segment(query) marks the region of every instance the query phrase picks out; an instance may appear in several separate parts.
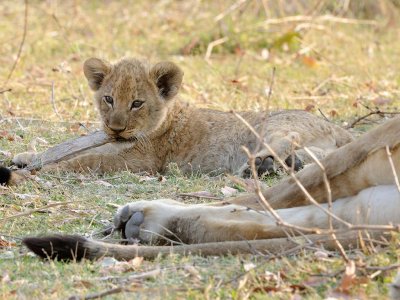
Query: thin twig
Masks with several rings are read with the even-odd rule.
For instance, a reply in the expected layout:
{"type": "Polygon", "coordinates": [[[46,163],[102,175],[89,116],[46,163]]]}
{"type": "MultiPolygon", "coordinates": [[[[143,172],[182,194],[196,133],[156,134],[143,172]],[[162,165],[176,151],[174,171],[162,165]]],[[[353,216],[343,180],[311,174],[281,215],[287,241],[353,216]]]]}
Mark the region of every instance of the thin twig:
{"type": "Polygon", "coordinates": [[[54,112],[61,121],[63,120],[62,116],[59,114],[55,101],[55,92],[54,81],[52,81],[51,90],[51,97],[50,99],[52,107],[54,112]]]}
{"type": "Polygon", "coordinates": [[[39,208],[33,209],[20,213],[10,216],[1,218],[0,221],[0,222],[16,218],[25,216],[30,215],[36,212],[39,212],[45,209],[53,207],[67,205],[67,204],[76,203],[80,201],[68,201],[66,202],[59,202],[53,203],[43,206],[39,208]]]}
{"type": "Polygon", "coordinates": [[[215,22],[219,22],[220,21],[228,15],[230,14],[237,9],[241,7],[244,3],[248,1],[249,0],[239,0],[236,2],[227,9],[221,13],[217,15],[214,19],[215,22]]]}
{"type": "Polygon", "coordinates": [[[347,127],[346,125],[346,129],[354,128],[354,126],[358,124],[361,121],[373,115],[380,115],[382,118],[385,114],[388,115],[393,115],[400,114],[400,112],[395,112],[381,111],[378,109],[376,110],[372,110],[367,114],[360,117],[355,120],[350,124],[347,127]]]}
{"type": "Polygon", "coordinates": [[[11,78],[12,74],[13,74],[20,59],[22,51],[25,41],[27,32],[28,16],[28,0],[25,0],[25,5],[24,22],[23,33],[22,40],[21,40],[17,54],[17,56],[11,69],[4,84],[3,83],[3,87],[6,86],[11,78]]]}
{"type": "Polygon", "coordinates": [[[331,236],[334,241],[336,244],[339,250],[341,255],[347,264],[348,262],[349,264],[349,259],[345,252],[343,247],[336,237],[335,233],[333,233],[333,224],[332,217],[333,213],[332,208],[332,193],[330,183],[328,179],[325,167],[322,164],[319,159],[315,156],[313,152],[311,151],[306,147],[304,147],[304,149],[310,156],[323,172],[323,179],[327,193],[328,205],[328,209],[330,213],[328,216],[329,229],[332,231],[331,236]]]}
{"type": "Polygon", "coordinates": [[[210,59],[211,54],[214,47],[224,43],[227,41],[228,41],[228,37],[225,37],[218,39],[209,43],[207,47],[206,53],[204,58],[205,58],[206,61],[209,61],[210,59]]]}
{"type": "Polygon", "coordinates": [[[379,270],[380,271],[387,271],[400,268],[400,263],[396,263],[398,264],[395,264],[387,266],[382,267],[378,266],[375,266],[365,267],[366,270],[375,271],[379,270]]]}
{"type": "Polygon", "coordinates": [[[12,89],[11,88],[7,88],[9,89],[0,90],[0,94],[1,94],[12,91],[12,89]]]}
{"type": "Polygon", "coordinates": [[[322,116],[326,121],[331,122],[322,111],[319,107],[318,110],[322,116]]]}
{"type": "Polygon", "coordinates": [[[181,193],[177,195],[179,196],[186,197],[190,197],[202,199],[219,200],[223,200],[223,198],[214,196],[209,196],[203,195],[192,193],[181,193]]]}
{"type": "MultiPolygon", "coordinates": [[[[274,66],[271,73],[271,77],[269,83],[267,95],[266,109],[264,113],[266,119],[265,120],[263,120],[263,126],[262,126],[260,135],[265,137],[265,133],[267,125],[267,120],[266,120],[268,118],[270,106],[270,102],[272,95],[274,83],[275,81],[276,67],[274,66]]],[[[260,147],[260,143],[257,143],[256,149],[253,150],[257,153],[259,151],[260,147]]]]}
{"type": "Polygon", "coordinates": [[[398,178],[394,163],[392,158],[392,154],[389,148],[389,146],[386,146],[386,151],[388,158],[393,174],[396,185],[399,192],[400,194],[400,187],[399,178],[398,178]]]}
{"type": "MultiPolygon", "coordinates": [[[[123,292],[132,292],[132,290],[126,287],[119,286],[119,287],[114,288],[104,291],[98,293],[90,294],[86,296],[83,298],[81,298],[87,300],[94,299],[98,299],[111,295],[123,292]]],[[[80,299],[78,296],[77,299],[80,299]]]]}
{"type": "Polygon", "coordinates": [[[281,18],[269,19],[259,24],[260,25],[268,26],[271,25],[278,25],[283,23],[302,22],[314,22],[316,23],[327,22],[345,24],[352,24],[367,25],[378,26],[379,22],[372,20],[364,20],[345,18],[337,17],[330,15],[323,15],[318,17],[297,15],[298,16],[289,16],[281,18]]]}

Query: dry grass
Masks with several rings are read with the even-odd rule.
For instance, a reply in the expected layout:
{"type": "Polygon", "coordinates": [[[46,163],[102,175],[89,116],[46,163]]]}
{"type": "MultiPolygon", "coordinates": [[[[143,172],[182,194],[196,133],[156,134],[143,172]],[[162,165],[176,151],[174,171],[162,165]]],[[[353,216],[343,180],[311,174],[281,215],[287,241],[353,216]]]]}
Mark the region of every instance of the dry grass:
{"type": "MultiPolygon", "coordinates": [[[[368,111],[362,104],[391,112],[399,108],[400,78],[398,72],[400,45],[397,41],[400,33],[398,26],[389,22],[397,12],[391,1],[374,1],[379,7],[344,8],[333,1],[310,1],[312,9],[299,0],[285,6],[285,1],[244,1],[240,7],[231,12],[227,9],[238,1],[74,1],[29,1],[26,38],[17,65],[6,83],[19,49],[24,27],[24,1],[5,1],[0,4],[0,150],[13,154],[26,150],[36,137],[42,137],[52,145],[84,131],[77,122],[95,126],[97,119],[90,93],[81,70],[82,62],[91,55],[115,60],[123,56],[140,56],[155,62],[162,59],[173,60],[185,70],[181,99],[200,106],[228,110],[262,110],[267,108],[267,90],[273,66],[277,70],[269,109],[308,108],[319,114],[318,109],[335,122],[347,123],[368,111]],[[322,16],[329,12],[357,22],[375,15],[374,25],[340,23],[333,21],[278,22],[274,25],[265,25],[266,18],[282,18],[295,13],[322,16]],[[227,37],[227,41],[214,47],[208,60],[204,59],[209,42],[227,37]],[[215,17],[225,12],[222,21],[216,22],[215,17]],[[379,13],[370,14],[373,8],[379,13]],[[53,104],[51,97],[54,84],[53,104]]],[[[128,274],[117,270],[105,270],[101,262],[87,262],[76,264],[46,263],[31,257],[19,245],[18,237],[48,232],[71,232],[88,235],[101,228],[104,221],[110,220],[115,209],[111,204],[119,205],[137,199],[153,199],[161,197],[176,197],[181,193],[206,190],[218,196],[225,185],[234,186],[224,177],[213,178],[197,174],[187,177],[175,170],[166,176],[166,182],[142,181],[143,177],[127,173],[109,174],[106,178],[86,177],[70,174],[58,178],[41,176],[42,182],[31,182],[12,190],[0,190],[0,236],[9,241],[15,241],[17,246],[0,248],[0,298],[66,298],[72,295],[84,295],[113,288],[120,283],[100,278],[111,274],[123,279],[128,274]],[[4,222],[1,218],[57,202],[74,202],[62,207],[56,207],[4,222]]],[[[319,253],[314,249],[305,249],[286,257],[254,257],[250,256],[217,258],[183,257],[174,256],[143,263],[131,272],[140,273],[160,267],[162,272],[155,278],[138,280],[128,286],[144,298],[230,298],[261,297],[267,291],[271,298],[287,298],[296,293],[308,299],[332,295],[339,282],[345,265],[337,253],[319,253]],[[194,266],[201,276],[195,276],[188,266],[194,266]],[[251,262],[257,267],[247,273],[251,262]]],[[[366,280],[352,288],[353,295],[372,298],[387,294],[387,284],[394,275],[393,271],[384,271],[369,278],[372,273],[361,265],[385,266],[395,262],[399,254],[395,246],[398,241],[395,236],[390,248],[359,251],[347,254],[359,262],[359,276],[366,280]]],[[[7,164],[11,157],[0,151],[0,160],[7,164]]],[[[49,145],[38,145],[39,151],[49,145]]],[[[124,299],[123,293],[113,295],[124,299]]]]}

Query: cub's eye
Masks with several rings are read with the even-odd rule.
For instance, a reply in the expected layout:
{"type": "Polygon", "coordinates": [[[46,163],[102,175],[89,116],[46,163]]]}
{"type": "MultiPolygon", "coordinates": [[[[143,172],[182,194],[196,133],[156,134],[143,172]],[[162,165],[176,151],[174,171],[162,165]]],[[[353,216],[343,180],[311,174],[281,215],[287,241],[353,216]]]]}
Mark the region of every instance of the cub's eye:
{"type": "Polygon", "coordinates": [[[143,105],[144,101],[139,100],[135,100],[135,102],[134,100],[131,106],[131,109],[134,110],[138,109],[143,105]]]}
{"type": "Polygon", "coordinates": [[[113,99],[111,96],[103,96],[103,101],[104,101],[108,104],[113,105],[114,100],[113,99]]]}

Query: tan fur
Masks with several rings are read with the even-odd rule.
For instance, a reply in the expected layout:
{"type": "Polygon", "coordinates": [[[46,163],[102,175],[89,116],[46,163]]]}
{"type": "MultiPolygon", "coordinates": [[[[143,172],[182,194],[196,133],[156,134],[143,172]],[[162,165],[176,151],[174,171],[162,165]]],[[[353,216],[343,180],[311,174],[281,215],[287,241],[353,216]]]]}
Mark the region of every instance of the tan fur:
{"type": "MultiPolygon", "coordinates": [[[[400,177],[400,118],[396,118],[364,135],[359,139],[327,156],[323,161],[332,188],[333,204],[332,212],[341,219],[352,224],[365,224],[380,225],[400,223],[400,187],[396,185],[393,170],[389,163],[386,146],[389,146],[397,177],[400,177]]],[[[139,211],[144,213],[144,221],[141,225],[140,238],[146,243],[166,243],[160,236],[188,243],[202,243],[276,238],[286,236],[285,230],[278,226],[275,219],[257,205],[257,197],[253,195],[244,201],[233,199],[224,205],[187,205],[167,199],[133,202],[119,209],[115,217],[115,227],[121,227],[123,210],[132,214],[139,211]],[[248,203],[258,210],[247,208],[248,203]]],[[[275,200],[274,206],[291,207],[276,210],[280,217],[289,224],[312,228],[328,228],[328,216],[321,209],[306,202],[301,192],[287,179],[264,191],[264,195],[275,200]]],[[[319,202],[327,202],[327,193],[320,169],[314,164],[297,174],[298,178],[319,202]]],[[[128,248],[114,247],[99,243],[87,241],[85,246],[95,248],[102,253],[113,250],[115,256],[125,258],[133,257],[128,248]]],[[[341,222],[334,220],[333,227],[347,229],[341,222]]],[[[322,204],[326,209],[328,204],[322,204]]]]}
{"type": "MultiPolygon", "coordinates": [[[[84,63],[84,73],[90,86],[95,92],[95,99],[105,131],[110,135],[130,141],[123,143],[118,142],[93,149],[67,161],[44,167],[43,172],[55,169],[73,171],[85,171],[89,169],[101,172],[124,170],[158,172],[164,172],[169,163],[176,163],[185,172],[220,172],[240,173],[247,168],[247,157],[240,147],[245,146],[254,152],[257,144],[256,138],[240,120],[230,113],[206,109],[201,109],[176,101],[175,97],[182,83],[183,73],[178,66],[170,62],[161,62],[151,67],[136,59],[124,59],[114,64],[92,57],[84,63]],[[144,101],[141,107],[131,109],[136,101],[144,101]],[[107,103],[111,96],[114,103],[107,103]]],[[[346,130],[306,112],[293,110],[269,113],[246,112],[240,113],[259,132],[265,127],[265,139],[282,159],[286,159],[292,151],[291,139],[303,146],[313,147],[322,156],[351,141],[352,137],[346,130]]],[[[259,154],[263,159],[273,154],[263,151],[259,154]]]]}
{"type": "MultiPolygon", "coordinates": [[[[400,118],[398,117],[366,133],[362,137],[351,143],[346,145],[330,154],[324,159],[321,162],[325,169],[331,186],[334,199],[356,194],[360,191],[370,186],[394,184],[394,178],[388,162],[385,146],[389,146],[392,151],[398,152],[400,141],[400,118]]],[[[281,208],[306,205],[309,204],[307,198],[292,178],[288,178],[263,192],[264,196],[271,204],[275,208],[281,208]]],[[[297,177],[310,194],[319,202],[326,202],[326,192],[323,183],[323,171],[315,164],[308,167],[296,174],[297,177]]],[[[260,208],[255,195],[245,195],[226,202],[242,205],[260,208]]],[[[396,166],[399,173],[400,166],[396,166]]],[[[399,163],[399,158],[394,161],[399,163]]]]}

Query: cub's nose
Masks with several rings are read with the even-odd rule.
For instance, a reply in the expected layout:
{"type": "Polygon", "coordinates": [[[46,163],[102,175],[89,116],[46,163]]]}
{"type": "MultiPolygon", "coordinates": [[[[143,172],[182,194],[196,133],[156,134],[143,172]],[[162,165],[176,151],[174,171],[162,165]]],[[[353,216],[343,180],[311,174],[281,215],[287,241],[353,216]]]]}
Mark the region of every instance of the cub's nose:
{"type": "Polygon", "coordinates": [[[116,127],[110,127],[109,125],[109,129],[112,131],[117,134],[122,132],[127,128],[125,127],[118,127],[114,126],[116,127]]]}

